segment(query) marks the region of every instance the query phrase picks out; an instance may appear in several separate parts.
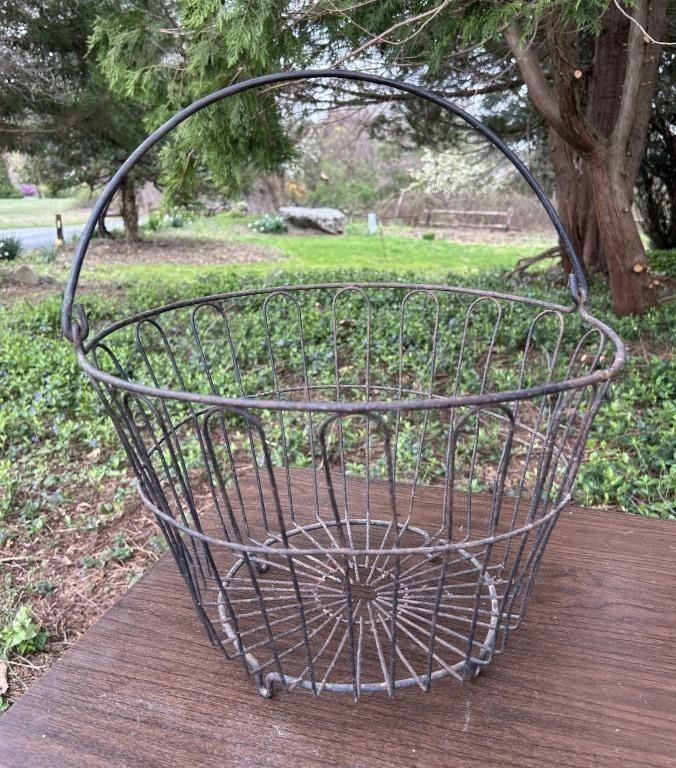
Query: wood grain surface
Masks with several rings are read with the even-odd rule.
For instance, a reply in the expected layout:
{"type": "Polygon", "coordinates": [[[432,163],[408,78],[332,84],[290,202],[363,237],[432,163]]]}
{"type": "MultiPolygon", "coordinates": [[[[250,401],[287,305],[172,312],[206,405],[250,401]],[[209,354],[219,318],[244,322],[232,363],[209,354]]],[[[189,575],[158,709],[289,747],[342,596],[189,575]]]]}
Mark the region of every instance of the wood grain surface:
{"type": "MultiPolygon", "coordinates": [[[[428,695],[417,689],[400,690],[391,702],[384,694],[365,695],[357,704],[348,696],[326,693],[316,701],[308,691],[279,694],[269,701],[259,697],[239,662],[229,662],[210,645],[172,560],[165,556],[0,720],[0,767],[5,768],[212,766],[390,768],[409,766],[472,768],[616,767],[657,768],[676,765],[676,525],[614,513],[569,508],[563,513],[544,558],[524,626],[510,636],[508,647],[477,680],[463,684],[450,679],[439,682],[428,695]]],[[[428,500],[439,492],[427,488],[428,500]]]]}

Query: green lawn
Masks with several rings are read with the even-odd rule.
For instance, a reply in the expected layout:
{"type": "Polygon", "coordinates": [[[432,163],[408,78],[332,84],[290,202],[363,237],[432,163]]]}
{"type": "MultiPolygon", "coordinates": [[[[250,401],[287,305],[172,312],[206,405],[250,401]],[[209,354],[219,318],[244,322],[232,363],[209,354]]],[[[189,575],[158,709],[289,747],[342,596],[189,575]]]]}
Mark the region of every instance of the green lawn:
{"type": "Polygon", "coordinates": [[[197,265],[171,265],[170,271],[162,264],[96,265],[97,277],[156,277],[173,281],[190,277],[206,271],[241,269],[258,273],[267,272],[277,264],[286,271],[329,271],[340,269],[350,271],[366,269],[392,273],[414,273],[420,279],[438,280],[449,273],[468,275],[490,270],[513,267],[522,256],[534,253],[533,249],[514,247],[461,245],[450,243],[439,243],[430,248],[429,244],[393,238],[382,243],[361,238],[348,238],[332,249],[321,243],[309,248],[304,238],[288,239],[282,252],[288,258],[252,264],[211,266],[197,265]]]}
{"type": "MultiPolygon", "coordinates": [[[[271,250],[271,263],[247,264],[246,269],[255,272],[268,272],[274,262],[287,271],[332,270],[338,269],[353,270],[369,269],[393,273],[414,273],[422,279],[437,280],[449,273],[468,275],[503,268],[512,268],[521,257],[538,253],[552,244],[544,238],[524,236],[513,244],[501,245],[453,242],[441,239],[425,240],[404,227],[387,227],[377,235],[363,234],[364,226],[350,225],[343,236],[283,234],[260,234],[247,229],[246,220],[225,215],[199,219],[184,228],[163,230],[148,236],[172,239],[193,238],[233,242],[271,250]]],[[[205,268],[183,265],[171,266],[171,277],[167,275],[166,266],[141,264],[123,268],[128,277],[146,278],[156,274],[159,279],[188,278],[205,268]]],[[[112,265],[107,269],[97,268],[97,275],[116,276],[120,268],[112,265]]]]}
{"type": "Polygon", "coordinates": [[[115,263],[86,266],[82,275],[88,280],[131,284],[153,282],[168,286],[195,279],[206,273],[239,272],[244,271],[261,275],[276,269],[294,273],[374,270],[379,273],[406,274],[419,281],[443,282],[449,274],[468,276],[498,269],[511,269],[524,256],[536,254],[541,249],[525,246],[504,246],[454,243],[446,241],[424,241],[398,236],[369,237],[349,234],[338,238],[328,238],[289,235],[278,238],[264,235],[238,236],[236,241],[270,249],[270,260],[248,264],[230,264],[224,262],[207,266],[203,264],[115,263]]]}
{"type": "Polygon", "coordinates": [[[532,249],[510,245],[504,246],[456,243],[438,240],[429,241],[388,233],[373,236],[348,234],[341,237],[314,237],[299,235],[272,236],[268,235],[242,236],[242,240],[261,246],[273,244],[275,248],[288,256],[288,269],[332,269],[338,267],[349,269],[367,268],[400,272],[414,271],[426,274],[432,274],[452,272],[467,274],[503,267],[510,267],[526,253],[533,253],[532,249]]]}
{"type": "MultiPolygon", "coordinates": [[[[290,234],[277,235],[254,233],[246,227],[246,219],[231,217],[227,215],[198,219],[182,229],[171,228],[145,234],[145,239],[167,241],[176,241],[184,247],[186,239],[199,250],[201,242],[220,255],[220,243],[224,242],[223,253],[227,256],[229,244],[255,247],[259,259],[263,251],[263,260],[247,263],[233,263],[226,260],[205,263],[202,258],[193,263],[169,263],[155,259],[145,259],[142,245],[137,260],[116,260],[114,242],[105,261],[85,261],[82,275],[90,291],[111,287],[160,286],[171,295],[187,284],[201,286],[200,290],[209,294],[211,287],[242,271],[262,277],[272,272],[299,273],[334,273],[339,270],[354,272],[369,270],[375,274],[406,275],[407,279],[423,282],[461,282],[463,278],[513,267],[520,258],[538,253],[551,244],[539,236],[524,235],[513,244],[502,245],[454,242],[440,239],[425,240],[403,227],[387,227],[379,235],[369,236],[363,233],[363,227],[351,225],[343,236],[302,235],[290,234]]],[[[37,272],[55,279],[57,284],[65,283],[72,254],[70,250],[66,257],[49,264],[40,252],[26,252],[21,260],[31,264],[37,272]]],[[[0,285],[5,272],[11,271],[9,264],[0,265],[0,285]]],[[[4,204],[17,201],[0,201],[4,204]]]]}
{"type": "Polygon", "coordinates": [[[78,207],[82,203],[76,198],[24,198],[22,199],[0,199],[0,229],[9,229],[29,227],[53,226],[56,213],[62,214],[64,224],[82,224],[88,219],[88,211],[78,207]]]}

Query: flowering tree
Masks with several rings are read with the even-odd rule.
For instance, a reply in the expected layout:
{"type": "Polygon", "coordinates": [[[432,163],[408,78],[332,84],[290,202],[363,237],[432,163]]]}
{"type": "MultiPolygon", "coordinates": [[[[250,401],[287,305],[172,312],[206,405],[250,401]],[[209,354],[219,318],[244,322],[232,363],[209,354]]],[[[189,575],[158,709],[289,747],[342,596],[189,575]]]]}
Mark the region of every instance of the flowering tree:
{"type": "Polygon", "coordinates": [[[481,153],[470,147],[465,147],[464,151],[456,149],[438,152],[428,148],[423,150],[418,167],[412,169],[410,189],[450,198],[465,194],[468,190],[479,191],[489,188],[493,191],[502,191],[517,180],[517,174],[512,165],[496,153],[481,153]]]}

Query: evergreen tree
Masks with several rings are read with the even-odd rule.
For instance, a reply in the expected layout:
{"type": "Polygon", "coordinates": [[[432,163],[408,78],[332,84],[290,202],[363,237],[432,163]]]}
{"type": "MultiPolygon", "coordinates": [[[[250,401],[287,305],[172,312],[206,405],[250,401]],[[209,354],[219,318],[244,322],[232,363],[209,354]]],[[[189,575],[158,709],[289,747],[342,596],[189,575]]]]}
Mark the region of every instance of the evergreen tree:
{"type": "MultiPolygon", "coordinates": [[[[119,7],[118,3],[59,0],[21,0],[0,5],[0,28],[3,32],[0,47],[0,147],[21,152],[29,157],[40,181],[54,191],[84,183],[93,188],[109,178],[145,135],[146,130],[142,120],[143,110],[140,102],[114,95],[101,75],[94,59],[88,56],[89,40],[97,15],[119,7]]],[[[135,240],[139,234],[135,191],[139,183],[156,177],[158,167],[148,160],[123,182],[121,193],[121,206],[127,236],[135,240]]]]}
{"type": "MultiPolygon", "coordinates": [[[[561,214],[589,271],[607,270],[617,314],[641,313],[655,302],[644,250],[632,213],[633,190],[643,154],[660,56],[658,40],[665,39],[668,0],[641,0],[620,4],[610,0],[569,0],[490,2],[479,0],[438,0],[434,3],[405,0],[320,0],[298,4],[275,0],[179,0],[171,4],[142,0],[129,0],[117,13],[103,15],[92,40],[103,72],[117,94],[145,102],[153,125],[195,97],[235,80],[268,71],[329,63],[371,69],[425,83],[451,96],[515,92],[522,81],[549,137],[561,214]]],[[[218,105],[184,124],[163,149],[163,163],[172,195],[192,184],[205,169],[220,186],[239,184],[246,173],[269,170],[293,152],[287,129],[295,113],[285,114],[285,104],[272,91],[246,95],[218,105]]],[[[297,88],[296,98],[326,100],[326,92],[297,88]]],[[[434,121],[433,110],[417,108],[417,120],[434,121]]],[[[334,91],[341,104],[352,95],[348,85],[334,91]]]]}
{"type": "Polygon", "coordinates": [[[650,238],[653,247],[660,249],[676,249],[676,135],[675,131],[676,121],[676,54],[672,49],[665,52],[665,59],[660,71],[659,82],[660,86],[655,94],[649,127],[646,151],[637,182],[637,205],[642,216],[644,229],[650,238]]]}
{"type": "MultiPolygon", "coordinates": [[[[193,0],[167,4],[160,0],[132,0],[116,12],[101,14],[91,42],[100,67],[113,91],[121,97],[140,100],[147,109],[144,119],[148,131],[155,128],[190,102],[247,75],[285,68],[301,57],[302,43],[286,16],[284,3],[277,0],[258,0],[229,2],[193,0]]],[[[286,114],[274,91],[246,93],[216,104],[197,114],[174,130],[159,150],[162,171],[161,182],[169,204],[189,205],[201,183],[213,184],[226,194],[234,194],[259,174],[276,172],[293,155],[294,139],[284,127],[286,114]]]]}

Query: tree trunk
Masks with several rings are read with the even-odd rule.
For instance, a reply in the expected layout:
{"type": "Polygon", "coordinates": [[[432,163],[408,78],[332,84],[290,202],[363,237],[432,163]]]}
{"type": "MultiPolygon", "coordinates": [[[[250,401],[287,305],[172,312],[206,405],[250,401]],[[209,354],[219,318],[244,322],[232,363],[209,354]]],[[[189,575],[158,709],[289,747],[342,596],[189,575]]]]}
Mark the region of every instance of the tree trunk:
{"type": "Polygon", "coordinates": [[[108,212],[110,205],[109,201],[97,222],[97,227],[99,235],[102,238],[112,239],[112,234],[107,228],[105,224],[105,219],[108,212]]]}
{"type": "MultiPolygon", "coordinates": [[[[583,157],[553,131],[550,137],[551,154],[555,170],[559,213],[588,275],[607,273],[615,312],[619,315],[640,314],[656,303],[655,291],[651,288],[646,255],[632,211],[633,196],[621,163],[614,162],[609,152],[601,150],[591,158],[583,157]]],[[[568,260],[564,258],[563,267],[570,272],[568,260]]]]}
{"type": "Polygon", "coordinates": [[[600,244],[607,263],[609,284],[615,313],[619,316],[641,314],[656,303],[655,291],[652,286],[645,252],[632,211],[632,191],[627,189],[627,185],[619,166],[607,152],[593,157],[590,161],[590,175],[600,244]]]}
{"type": "Polygon", "coordinates": [[[649,125],[646,153],[640,168],[636,186],[637,204],[643,219],[643,229],[649,237],[654,248],[665,249],[676,248],[676,132],[672,129],[676,122],[676,51],[670,50],[663,55],[664,61],[659,73],[658,84],[649,125]]]}
{"type": "Polygon", "coordinates": [[[120,186],[121,204],[121,212],[126,233],[127,238],[131,241],[136,242],[140,240],[138,213],[136,202],[136,192],[134,182],[125,176],[120,186]]]}
{"type": "Polygon", "coordinates": [[[506,40],[516,59],[532,102],[549,127],[551,154],[556,174],[560,213],[574,245],[588,272],[607,270],[614,309],[618,315],[639,314],[655,304],[656,298],[650,280],[646,256],[632,212],[633,191],[644,149],[661,48],[651,38],[663,40],[668,0],[637,0],[632,11],[634,24],[612,3],[602,18],[601,32],[593,44],[593,57],[584,61],[589,42],[553,12],[546,25],[547,47],[550,60],[549,81],[533,45],[524,45],[518,29],[511,24],[505,31],[506,40]]]}
{"type": "MultiPolygon", "coordinates": [[[[568,144],[554,131],[550,129],[549,140],[550,155],[554,169],[558,212],[588,275],[606,271],[606,261],[601,249],[590,174],[585,159],[568,144]]],[[[571,272],[572,266],[564,253],[563,258],[563,266],[566,272],[571,272]]]]}

